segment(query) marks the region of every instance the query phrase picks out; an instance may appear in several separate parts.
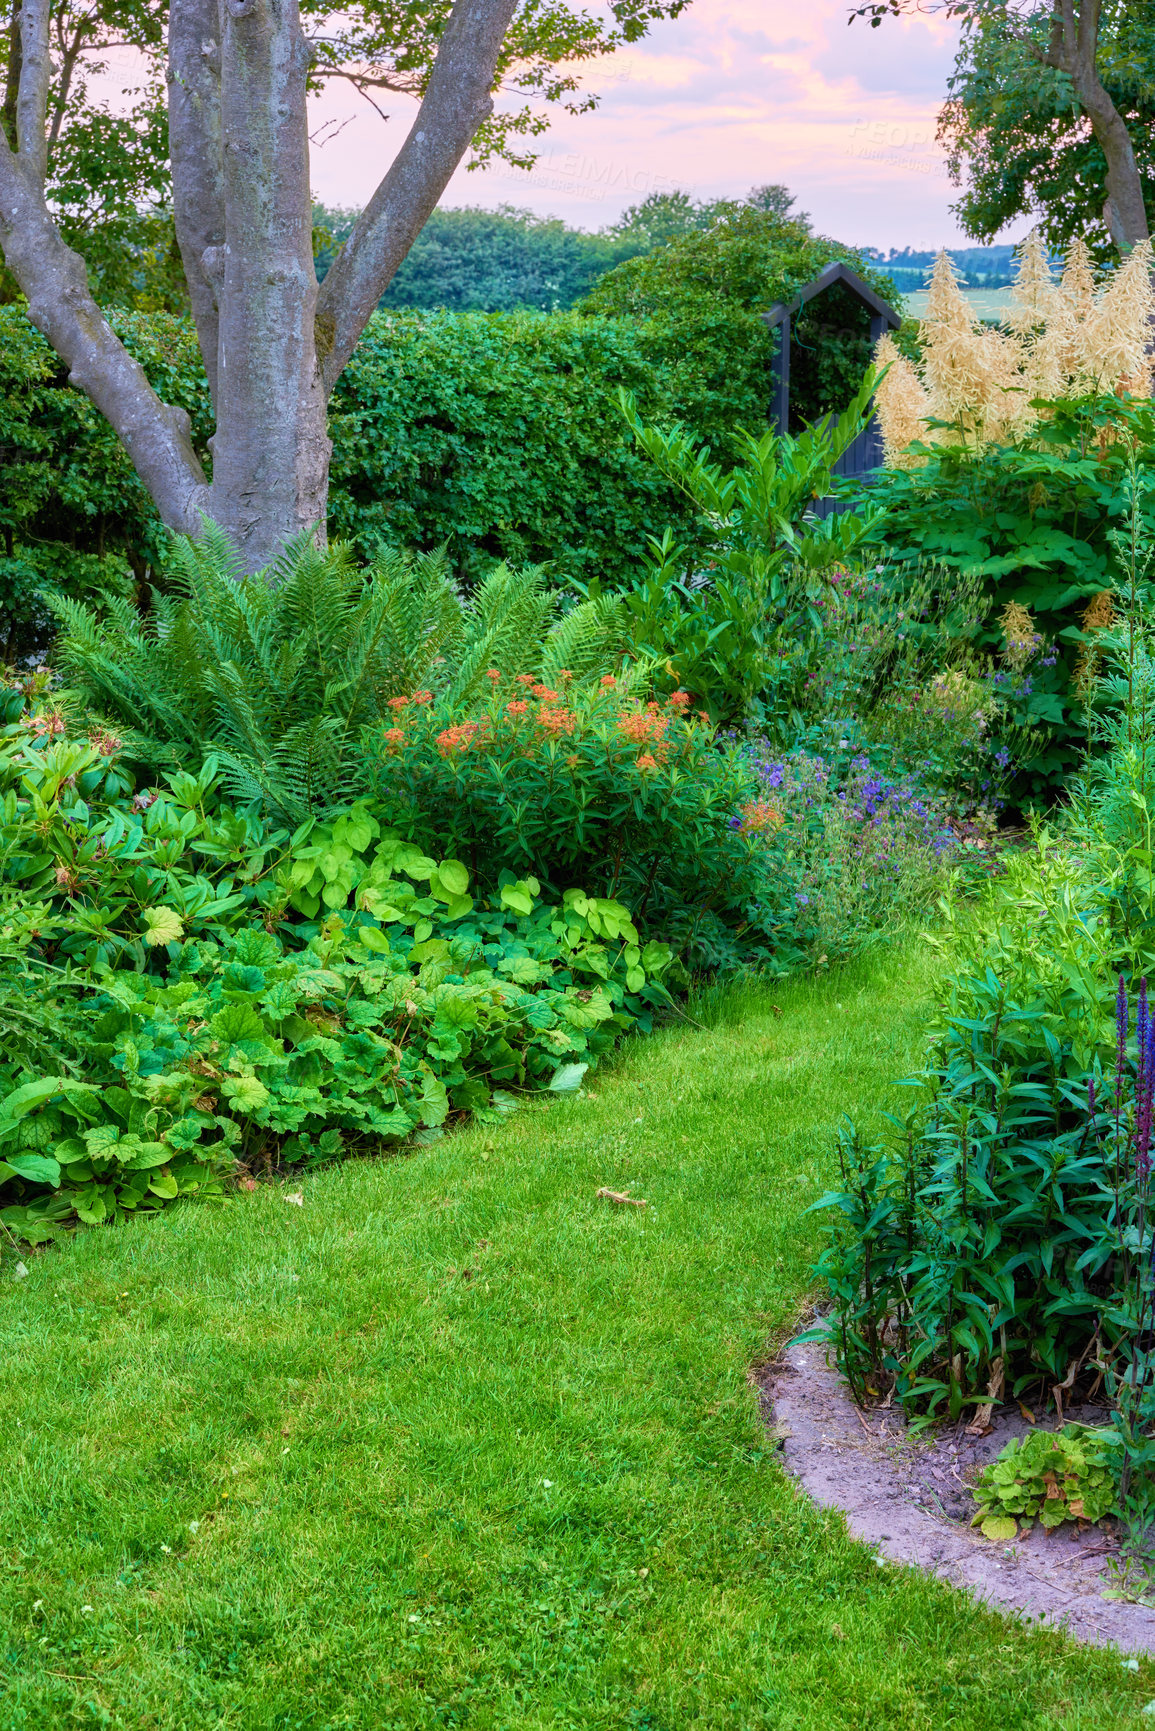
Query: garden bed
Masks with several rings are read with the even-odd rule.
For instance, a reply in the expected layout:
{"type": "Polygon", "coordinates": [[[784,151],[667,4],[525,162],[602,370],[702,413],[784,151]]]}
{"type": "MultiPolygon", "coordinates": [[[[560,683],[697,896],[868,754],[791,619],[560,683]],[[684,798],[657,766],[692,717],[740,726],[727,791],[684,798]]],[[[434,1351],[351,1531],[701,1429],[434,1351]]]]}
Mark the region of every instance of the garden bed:
{"type": "MultiPolygon", "coordinates": [[[[969,1526],[975,1506],[969,1488],[978,1471],[997,1456],[1011,1436],[1024,1436],[1032,1427],[1017,1406],[996,1408],[984,1435],[969,1435],[964,1424],[944,1426],[917,1439],[909,1436],[901,1408],[859,1408],[818,1342],[787,1347],[759,1378],[764,1414],[782,1443],[787,1470],[820,1506],[842,1510],[852,1535],[876,1547],[880,1560],[909,1565],[965,1589],[991,1607],[1064,1627],[1077,1639],[1139,1653],[1155,1653],[1155,1609],[1101,1597],[1114,1584],[1109,1567],[1119,1548],[1113,1520],[1094,1526],[1068,1523],[1048,1535],[1036,1522],[1029,1533],[1006,1545],[990,1542],[969,1526]]],[[[1100,1422],[1103,1413],[1074,1407],[1063,1416],[1086,1423],[1100,1422]]]]}

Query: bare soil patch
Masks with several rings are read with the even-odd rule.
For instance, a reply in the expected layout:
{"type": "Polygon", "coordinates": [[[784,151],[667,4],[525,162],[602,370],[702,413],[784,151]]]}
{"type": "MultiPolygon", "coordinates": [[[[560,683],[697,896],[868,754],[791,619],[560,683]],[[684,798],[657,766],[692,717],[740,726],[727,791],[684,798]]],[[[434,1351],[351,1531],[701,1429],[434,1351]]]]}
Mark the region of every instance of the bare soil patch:
{"type": "MultiPolygon", "coordinates": [[[[1075,1638],[1135,1653],[1155,1654],[1155,1610],[1101,1597],[1113,1584],[1108,1564],[1118,1553],[1118,1533],[1112,1520],[1082,1530],[1066,1524],[1048,1537],[1039,1524],[1010,1544],[993,1544],[968,1525],[975,1510],[969,1484],[1010,1438],[1032,1428],[1015,1404],[994,1409],[986,1436],[968,1436],[963,1425],[949,1426],[924,1436],[909,1437],[901,1410],[857,1407],[819,1342],[790,1347],[759,1376],[765,1418],[782,1442],[786,1468],[818,1504],[843,1511],[850,1531],[890,1561],[914,1566],[967,1590],[993,1608],[1065,1627],[1075,1638]]],[[[1075,1407],[1065,1411],[1065,1419],[1101,1423],[1101,1410],[1075,1407]]],[[[1035,1428],[1059,1428],[1053,1412],[1035,1428]]]]}

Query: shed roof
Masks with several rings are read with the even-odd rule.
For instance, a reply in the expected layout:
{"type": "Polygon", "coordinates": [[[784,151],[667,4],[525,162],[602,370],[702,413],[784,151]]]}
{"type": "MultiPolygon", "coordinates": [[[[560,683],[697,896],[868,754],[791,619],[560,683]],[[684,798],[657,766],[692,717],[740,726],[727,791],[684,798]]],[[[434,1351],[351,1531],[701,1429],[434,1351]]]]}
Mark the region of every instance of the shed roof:
{"type": "Polygon", "coordinates": [[[900,316],[859,276],[841,261],[833,261],[810,283],[806,285],[789,305],[779,302],[760,316],[772,329],[798,312],[803,304],[838,283],[843,284],[874,317],[883,319],[890,329],[897,329],[902,322],[900,316]]]}

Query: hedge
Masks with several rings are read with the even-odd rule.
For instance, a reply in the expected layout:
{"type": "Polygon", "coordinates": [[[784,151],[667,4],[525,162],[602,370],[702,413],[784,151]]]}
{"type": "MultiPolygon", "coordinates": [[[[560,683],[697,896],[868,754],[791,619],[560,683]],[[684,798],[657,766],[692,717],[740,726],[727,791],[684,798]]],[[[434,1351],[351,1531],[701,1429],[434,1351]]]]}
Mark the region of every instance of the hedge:
{"type": "MultiPolygon", "coordinates": [[[[630,579],[649,535],[684,523],[683,505],[633,449],[615,400],[619,385],[634,392],[647,419],[684,419],[722,448],[734,427],[764,423],[772,342],[758,318],[725,309],[685,321],[676,345],[662,321],[556,314],[377,314],[338,384],[330,410],[334,447],[329,528],[367,552],[382,542],[428,548],[445,543],[465,580],[500,557],[548,563],[559,579],[597,575],[610,584],[630,579]]],[[[118,441],[19,308],[1,307],[0,344],[0,657],[22,657],[44,646],[51,628],[34,594],[46,581],[75,595],[107,588],[125,593],[152,579],[163,551],[164,532],[118,441]]],[[[191,325],[172,314],[111,313],[109,318],[165,399],[188,408],[205,465],[212,422],[205,378],[191,325]]]]}

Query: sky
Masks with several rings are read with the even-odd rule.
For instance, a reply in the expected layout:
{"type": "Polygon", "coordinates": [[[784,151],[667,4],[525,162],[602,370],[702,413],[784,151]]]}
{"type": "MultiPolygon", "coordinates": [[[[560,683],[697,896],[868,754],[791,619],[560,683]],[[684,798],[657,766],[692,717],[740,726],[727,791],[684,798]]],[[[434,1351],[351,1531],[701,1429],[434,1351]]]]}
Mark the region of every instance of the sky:
{"type": "MultiPolygon", "coordinates": [[[[440,202],[449,206],[510,204],[596,231],[651,192],[681,188],[700,198],[741,195],[756,183],[784,182],[819,230],[852,245],[928,248],[967,243],[948,207],[956,197],[935,139],[935,120],[954,58],[956,27],[940,18],[889,19],[877,30],[860,20],[848,27],[849,0],[694,0],[682,17],[659,24],[644,41],[590,66],[583,81],[601,98],[596,110],[578,117],[557,113],[532,170],[458,171],[440,202]]],[[[358,208],[368,199],[410,124],[416,105],[395,98],[386,123],[349,87],[341,84],[319,99],[313,121],[314,194],[325,204],[358,208]]]]}

